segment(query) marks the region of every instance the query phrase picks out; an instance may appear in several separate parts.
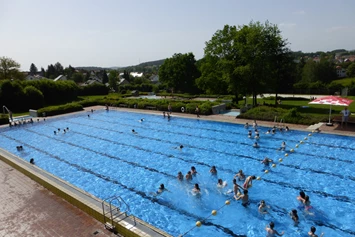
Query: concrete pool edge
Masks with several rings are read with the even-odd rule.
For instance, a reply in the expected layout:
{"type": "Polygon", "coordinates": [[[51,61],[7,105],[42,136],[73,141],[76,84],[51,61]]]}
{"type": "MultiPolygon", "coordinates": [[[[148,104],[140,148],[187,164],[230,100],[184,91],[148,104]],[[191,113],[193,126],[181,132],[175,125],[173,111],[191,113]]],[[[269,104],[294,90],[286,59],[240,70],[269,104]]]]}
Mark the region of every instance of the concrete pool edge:
{"type": "MultiPolygon", "coordinates": [[[[104,224],[104,217],[102,211],[102,200],[99,199],[59,178],[45,171],[34,165],[33,165],[9,152],[0,148],[0,160],[4,162],[30,178],[50,191],[99,221],[104,224]]],[[[121,219],[116,219],[118,220],[113,222],[117,232],[118,233],[124,236],[130,236],[135,237],[142,236],[170,237],[172,236],[155,227],[136,217],[130,215],[121,219]]],[[[106,221],[110,220],[110,218],[106,216],[106,221]]]]}

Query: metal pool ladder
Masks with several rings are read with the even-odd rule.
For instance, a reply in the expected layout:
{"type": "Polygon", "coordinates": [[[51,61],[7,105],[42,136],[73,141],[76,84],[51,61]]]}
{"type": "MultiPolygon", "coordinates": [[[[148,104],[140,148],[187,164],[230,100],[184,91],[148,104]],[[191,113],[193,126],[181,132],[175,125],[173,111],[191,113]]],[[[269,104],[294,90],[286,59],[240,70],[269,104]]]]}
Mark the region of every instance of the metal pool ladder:
{"type": "MultiPolygon", "coordinates": [[[[102,201],[102,208],[105,226],[106,229],[113,230],[115,229],[114,224],[114,222],[119,222],[126,218],[130,216],[128,213],[130,213],[130,208],[128,204],[119,196],[112,196],[102,201]]],[[[132,215],[134,223],[134,225],[136,225],[136,221],[134,216],[132,215]]]]}

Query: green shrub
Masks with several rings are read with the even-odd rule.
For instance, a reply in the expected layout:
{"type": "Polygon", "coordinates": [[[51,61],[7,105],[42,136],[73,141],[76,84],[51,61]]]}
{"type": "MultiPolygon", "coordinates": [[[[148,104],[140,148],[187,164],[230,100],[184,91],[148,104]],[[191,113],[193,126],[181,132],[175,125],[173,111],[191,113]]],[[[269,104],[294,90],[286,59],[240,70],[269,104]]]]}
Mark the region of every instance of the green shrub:
{"type": "Polygon", "coordinates": [[[109,91],[109,88],[102,84],[98,83],[93,83],[93,84],[81,87],[80,87],[79,91],[79,95],[83,96],[92,95],[107,95],[109,91]]]}
{"type": "Polygon", "coordinates": [[[26,86],[23,91],[25,91],[24,92],[26,99],[24,102],[27,106],[27,108],[36,109],[38,109],[42,107],[44,103],[44,97],[41,91],[40,91],[36,88],[33,86],[26,86]]]}
{"type": "Polygon", "coordinates": [[[69,103],[67,104],[55,106],[51,106],[43,108],[42,108],[37,111],[39,116],[43,116],[45,112],[45,116],[52,116],[62,114],[79,111],[83,110],[83,108],[81,104],[77,103],[69,103]]]}
{"type": "Polygon", "coordinates": [[[9,116],[6,114],[0,114],[0,125],[7,124],[9,123],[9,116]]]}

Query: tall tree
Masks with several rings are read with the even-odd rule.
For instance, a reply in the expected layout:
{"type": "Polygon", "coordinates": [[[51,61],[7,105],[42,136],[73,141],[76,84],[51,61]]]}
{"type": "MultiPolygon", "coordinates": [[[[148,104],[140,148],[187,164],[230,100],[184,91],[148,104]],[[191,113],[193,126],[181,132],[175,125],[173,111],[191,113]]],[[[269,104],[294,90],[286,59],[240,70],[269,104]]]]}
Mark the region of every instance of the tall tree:
{"type": "MultiPolygon", "coordinates": [[[[277,64],[275,58],[282,58],[283,52],[287,52],[287,42],[282,39],[280,32],[277,26],[266,22],[265,24],[251,22],[247,25],[239,26],[233,26],[225,25],[223,29],[216,32],[210,41],[206,42],[205,53],[207,60],[202,66],[202,77],[198,80],[198,84],[209,85],[210,88],[213,87],[213,83],[202,83],[205,81],[211,81],[211,78],[218,77],[214,80],[224,81],[228,86],[228,91],[235,95],[248,93],[253,95],[253,104],[256,105],[256,97],[258,93],[262,93],[265,89],[276,85],[275,79],[277,64]]],[[[278,88],[271,88],[275,90],[278,88]]]]}
{"type": "Polygon", "coordinates": [[[49,65],[48,65],[46,73],[46,77],[52,79],[54,79],[56,76],[56,71],[55,67],[51,64],[49,65]]]}
{"type": "Polygon", "coordinates": [[[6,57],[0,57],[0,80],[3,79],[22,79],[22,77],[20,77],[20,72],[19,70],[21,65],[14,60],[10,58],[6,57]]]}
{"type": "Polygon", "coordinates": [[[64,73],[64,69],[62,65],[58,62],[54,65],[55,71],[55,75],[56,77],[63,74],[64,73]]]}
{"type": "Polygon", "coordinates": [[[103,84],[105,84],[109,82],[109,78],[108,78],[106,70],[103,70],[102,75],[102,80],[103,84]]]}
{"type": "Polygon", "coordinates": [[[196,92],[197,89],[195,81],[199,76],[199,72],[196,65],[196,61],[193,53],[182,54],[175,54],[170,58],[166,59],[163,64],[159,69],[159,80],[163,83],[167,84],[168,87],[173,89],[174,91],[178,91],[192,93],[196,92]]]}
{"type": "Polygon", "coordinates": [[[33,62],[30,66],[30,75],[36,75],[38,71],[38,70],[34,63],[33,62]]]}
{"type": "Polygon", "coordinates": [[[41,76],[45,77],[45,70],[42,66],[41,69],[41,76]]]}
{"type": "Polygon", "coordinates": [[[355,77],[355,62],[354,62],[350,64],[347,69],[346,73],[348,77],[355,77]]]}
{"type": "Polygon", "coordinates": [[[109,81],[109,87],[114,90],[117,91],[118,81],[118,72],[115,70],[111,70],[109,73],[109,77],[108,75],[109,81]]]}

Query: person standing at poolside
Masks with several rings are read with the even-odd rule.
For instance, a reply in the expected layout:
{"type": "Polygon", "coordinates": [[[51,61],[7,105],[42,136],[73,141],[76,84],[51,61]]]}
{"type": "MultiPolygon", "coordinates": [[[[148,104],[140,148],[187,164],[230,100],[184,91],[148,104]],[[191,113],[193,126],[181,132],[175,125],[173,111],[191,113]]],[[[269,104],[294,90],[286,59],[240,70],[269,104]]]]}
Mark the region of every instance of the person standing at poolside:
{"type": "Polygon", "coordinates": [[[267,232],[267,236],[265,237],[272,237],[277,236],[275,235],[282,236],[284,233],[284,231],[280,232],[282,233],[278,233],[275,229],[274,231],[274,223],[272,222],[270,222],[268,227],[267,225],[265,229],[267,232]]]}
{"type": "Polygon", "coordinates": [[[200,117],[200,110],[197,104],[195,111],[198,118],[200,117]]]}
{"type": "Polygon", "coordinates": [[[345,123],[345,127],[347,127],[348,119],[350,115],[350,111],[346,108],[348,107],[345,107],[344,110],[343,110],[339,113],[342,113],[343,116],[342,117],[341,127],[343,128],[343,123],[345,123]]]}
{"type": "Polygon", "coordinates": [[[170,102],[168,105],[168,113],[172,114],[170,113],[172,113],[172,108],[170,102]]]}

